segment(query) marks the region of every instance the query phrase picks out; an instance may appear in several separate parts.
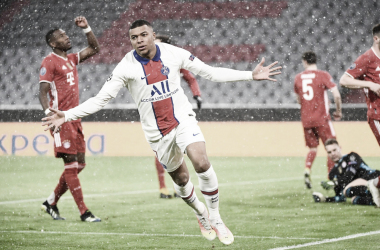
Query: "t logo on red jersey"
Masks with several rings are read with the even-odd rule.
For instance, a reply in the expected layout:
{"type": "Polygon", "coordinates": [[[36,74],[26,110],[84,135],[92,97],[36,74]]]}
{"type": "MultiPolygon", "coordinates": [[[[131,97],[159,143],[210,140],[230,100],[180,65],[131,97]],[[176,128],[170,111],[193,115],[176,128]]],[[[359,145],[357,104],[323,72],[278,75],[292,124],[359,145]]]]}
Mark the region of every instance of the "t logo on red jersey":
{"type": "Polygon", "coordinates": [[[70,86],[73,85],[75,85],[74,79],[74,75],[73,72],[69,72],[68,74],[67,72],[67,82],[71,83],[70,84],[70,86]]]}

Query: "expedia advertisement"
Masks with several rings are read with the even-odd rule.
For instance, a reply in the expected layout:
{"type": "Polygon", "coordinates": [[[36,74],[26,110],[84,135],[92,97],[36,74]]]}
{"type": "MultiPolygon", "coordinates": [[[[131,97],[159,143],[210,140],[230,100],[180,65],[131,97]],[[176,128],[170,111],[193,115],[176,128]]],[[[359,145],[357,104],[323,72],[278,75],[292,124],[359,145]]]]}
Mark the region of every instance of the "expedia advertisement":
{"type": "MultiPolygon", "coordinates": [[[[233,157],[250,156],[254,157],[265,156],[298,156],[303,157],[309,151],[305,145],[302,125],[298,122],[198,122],[206,140],[206,148],[209,156],[218,156],[233,157]]],[[[146,140],[139,122],[82,122],[83,131],[86,143],[86,156],[155,156],[146,140]]],[[[10,122],[8,123],[0,123],[0,156],[14,155],[25,156],[54,156],[53,146],[54,140],[49,131],[45,131],[40,122],[23,123],[19,122],[10,122]]],[[[335,122],[334,126],[339,142],[343,149],[357,152],[363,156],[379,156],[379,148],[367,122],[335,122]]],[[[320,142],[318,150],[318,156],[327,156],[320,142]]],[[[62,147],[69,147],[72,143],[68,141],[62,141],[62,147]]]]}

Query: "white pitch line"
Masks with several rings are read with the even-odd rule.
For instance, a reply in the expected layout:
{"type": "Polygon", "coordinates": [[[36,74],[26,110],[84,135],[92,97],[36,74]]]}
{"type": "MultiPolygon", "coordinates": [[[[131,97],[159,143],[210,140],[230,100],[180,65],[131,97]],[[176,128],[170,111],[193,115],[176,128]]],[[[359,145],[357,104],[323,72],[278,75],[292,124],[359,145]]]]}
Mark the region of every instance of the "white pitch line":
{"type": "Polygon", "coordinates": [[[378,231],[373,231],[365,233],[361,233],[337,238],[321,240],[321,241],[312,242],[298,245],[275,248],[269,250],[283,250],[300,248],[317,245],[321,245],[322,244],[336,242],[341,241],[363,237],[373,235],[380,234],[380,230],[378,231]]]}
{"type": "MultiPolygon", "coordinates": [[[[112,193],[94,194],[84,195],[84,198],[99,197],[123,195],[141,194],[148,193],[153,193],[158,191],[156,190],[141,190],[137,191],[130,191],[124,192],[112,193]]],[[[22,200],[4,201],[0,202],[0,205],[12,204],[23,203],[34,202],[39,201],[43,201],[47,199],[45,198],[38,198],[36,199],[28,199],[22,200]]],[[[65,199],[72,199],[72,197],[70,196],[64,196],[66,197],[61,197],[60,200],[65,199]]]]}
{"type": "MultiPolygon", "coordinates": [[[[6,233],[35,234],[56,234],[77,235],[106,235],[127,236],[133,236],[154,237],[203,237],[202,235],[198,235],[176,234],[157,234],[135,233],[115,233],[93,232],[74,232],[40,231],[0,231],[0,233],[6,233]]],[[[314,239],[319,239],[317,238],[302,238],[282,237],[278,237],[274,236],[270,237],[262,236],[236,236],[236,235],[233,237],[237,238],[250,239],[254,238],[261,239],[277,239],[290,240],[288,239],[294,240],[299,239],[297,240],[314,239]]]]}
{"type": "MultiPolygon", "coordinates": [[[[299,177],[290,177],[290,178],[268,179],[252,181],[238,182],[224,183],[220,183],[219,186],[228,186],[249,185],[260,184],[265,183],[282,182],[298,180],[299,180],[303,179],[299,177]]],[[[140,190],[136,191],[132,191],[122,192],[112,193],[92,194],[84,195],[84,198],[101,197],[109,196],[128,195],[138,194],[153,193],[157,192],[157,190],[140,190]]],[[[15,200],[7,201],[1,201],[0,204],[1,205],[24,203],[42,201],[46,200],[46,198],[38,198],[36,199],[15,200]]],[[[65,196],[59,199],[72,199],[72,197],[70,196],[65,196]]],[[[318,178],[321,176],[314,176],[314,178],[318,178]]]]}

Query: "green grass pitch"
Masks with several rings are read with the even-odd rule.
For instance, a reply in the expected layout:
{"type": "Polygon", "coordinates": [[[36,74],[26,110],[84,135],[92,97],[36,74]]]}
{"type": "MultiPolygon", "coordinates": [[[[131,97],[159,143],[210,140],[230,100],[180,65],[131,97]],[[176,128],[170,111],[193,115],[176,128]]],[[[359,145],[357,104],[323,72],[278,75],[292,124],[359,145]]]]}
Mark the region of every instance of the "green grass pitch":
{"type": "MultiPolygon", "coordinates": [[[[211,242],[201,237],[196,218],[190,208],[180,199],[163,200],[158,198],[158,183],[153,157],[87,157],[87,168],[80,174],[80,178],[87,205],[93,213],[102,219],[102,223],[85,223],[80,221],[79,213],[70,193],[66,193],[58,204],[62,216],[66,217],[66,221],[55,221],[47,214],[40,211],[40,205],[53,190],[63,169],[62,160],[50,157],[22,157],[2,156],[0,162],[0,249],[270,249],[316,242],[300,249],[379,249],[380,227],[380,210],[370,206],[355,206],[347,202],[343,204],[315,204],[311,195],[312,191],[304,188],[303,177],[304,157],[279,157],[235,158],[215,157],[210,159],[219,178],[220,210],[223,220],[235,236],[235,242],[229,246],[225,246],[217,239],[211,242]],[[361,237],[350,237],[361,233],[365,234],[361,237]]],[[[312,177],[314,190],[330,195],[334,192],[322,190],[319,183],[327,177],[325,158],[319,157],[314,163],[312,177]]],[[[368,158],[364,160],[373,168],[379,169],[379,158],[368,158]]],[[[193,183],[197,186],[198,182],[194,170],[190,169],[193,183]]],[[[166,182],[169,189],[174,190],[167,174],[166,182]]],[[[204,201],[199,189],[196,188],[198,197],[204,201]]]]}

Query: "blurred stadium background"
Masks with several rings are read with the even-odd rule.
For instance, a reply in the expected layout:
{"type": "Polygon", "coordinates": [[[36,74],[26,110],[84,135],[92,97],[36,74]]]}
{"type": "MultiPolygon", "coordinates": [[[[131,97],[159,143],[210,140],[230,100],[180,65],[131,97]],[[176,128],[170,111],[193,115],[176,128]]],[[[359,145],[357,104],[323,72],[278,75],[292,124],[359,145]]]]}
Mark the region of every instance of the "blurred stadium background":
{"type": "MultiPolygon", "coordinates": [[[[2,0],[0,6],[0,111],[2,121],[38,121],[42,115],[38,97],[38,72],[42,59],[52,51],[45,43],[45,35],[50,28],[62,27],[70,37],[73,44],[72,52],[76,52],[86,46],[86,40],[80,29],[74,25],[73,18],[79,15],[85,15],[100,42],[102,51],[91,60],[78,67],[80,80],[81,102],[97,94],[102,85],[119,61],[131,48],[128,36],[128,26],[134,19],[142,18],[151,21],[156,32],[171,35],[178,46],[188,49],[195,55],[211,65],[250,71],[257,63],[258,58],[265,57],[267,62],[277,61],[284,67],[282,75],[276,77],[278,82],[253,82],[215,83],[199,78],[205,110],[202,115],[198,116],[200,120],[299,120],[298,109],[293,91],[293,81],[296,74],[303,70],[300,59],[302,52],[309,50],[315,51],[319,57],[318,68],[329,71],[336,82],[357,56],[367,50],[372,45],[371,28],[378,21],[378,17],[372,11],[380,6],[380,1],[319,0],[293,1],[238,1],[180,0],[128,1],[124,0],[106,1],[97,0],[87,1],[17,0],[2,0]]],[[[364,95],[359,91],[340,89],[345,105],[345,120],[365,120],[364,95]]],[[[127,119],[136,120],[135,106],[129,94],[125,89],[107,107],[108,119],[119,120],[120,112],[130,114],[127,119]]],[[[190,89],[183,87],[192,102],[190,89]]],[[[100,117],[94,116],[88,120],[96,120],[100,117]]]]}

